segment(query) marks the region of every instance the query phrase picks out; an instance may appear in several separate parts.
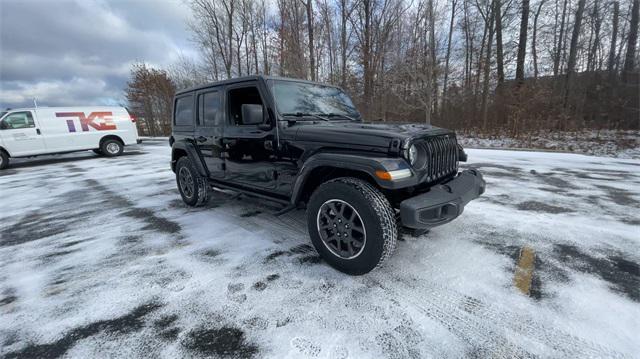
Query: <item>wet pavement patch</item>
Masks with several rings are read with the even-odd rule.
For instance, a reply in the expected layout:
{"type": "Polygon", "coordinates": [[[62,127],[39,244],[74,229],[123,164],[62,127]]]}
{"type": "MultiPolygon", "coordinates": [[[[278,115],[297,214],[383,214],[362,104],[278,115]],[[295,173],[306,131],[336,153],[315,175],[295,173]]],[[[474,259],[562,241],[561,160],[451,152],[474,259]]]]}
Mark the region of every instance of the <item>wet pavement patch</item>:
{"type": "Polygon", "coordinates": [[[288,252],[284,251],[274,251],[265,257],[264,262],[265,264],[274,260],[278,257],[288,254],[288,252]]]}
{"type": "Polygon", "coordinates": [[[17,299],[17,297],[16,296],[12,294],[7,294],[9,295],[4,295],[4,296],[0,298],[0,307],[8,305],[16,301],[17,299]]]}
{"type": "Polygon", "coordinates": [[[65,256],[78,251],[77,249],[73,249],[73,250],[64,251],[60,251],[47,254],[46,253],[43,257],[42,255],[42,259],[46,260],[51,259],[55,259],[53,258],[65,256]]]}
{"type": "Polygon", "coordinates": [[[154,326],[155,327],[159,329],[166,329],[173,325],[177,320],[178,316],[174,314],[170,315],[165,315],[158,319],[153,322],[154,326]]]}
{"type": "Polygon", "coordinates": [[[518,210],[531,211],[547,213],[555,214],[573,212],[573,210],[566,208],[547,204],[542,202],[532,201],[526,201],[518,204],[517,207],[518,210]]]}
{"type": "Polygon", "coordinates": [[[532,170],[531,172],[534,176],[545,184],[562,190],[571,189],[577,189],[577,187],[565,179],[555,175],[555,173],[539,173],[532,170]]]}
{"type": "Polygon", "coordinates": [[[297,246],[296,246],[289,249],[289,250],[291,253],[302,254],[313,252],[315,252],[315,250],[311,245],[307,244],[302,244],[297,246]]]}
{"type": "Polygon", "coordinates": [[[272,274],[267,276],[266,280],[270,282],[273,281],[274,281],[280,278],[280,275],[276,274],[272,274]]]}
{"type": "Polygon", "coordinates": [[[573,245],[561,244],[554,245],[554,253],[562,265],[581,272],[597,276],[608,283],[610,288],[615,291],[622,294],[635,301],[640,303],[640,265],[637,263],[627,258],[621,253],[615,253],[599,257],[593,256],[583,252],[573,245]]]}
{"type": "Polygon", "coordinates": [[[17,222],[12,225],[8,226],[0,231],[0,247],[5,247],[17,245],[42,239],[57,235],[63,233],[67,230],[69,221],[61,215],[54,216],[49,214],[45,214],[38,211],[33,211],[23,217],[17,222]]]}
{"type": "Polygon", "coordinates": [[[74,246],[81,243],[85,241],[86,240],[73,240],[75,241],[66,242],[59,245],[59,248],[66,248],[74,246]]]}
{"type": "Polygon", "coordinates": [[[603,185],[598,185],[597,187],[602,190],[606,192],[607,197],[613,202],[619,205],[640,207],[640,202],[632,197],[633,193],[627,190],[622,189],[603,185]]]}
{"type": "Polygon", "coordinates": [[[246,218],[255,216],[260,214],[263,212],[255,210],[257,211],[251,211],[240,214],[240,217],[246,218]]]}
{"type": "Polygon", "coordinates": [[[13,352],[6,354],[5,358],[22,358],[26,357],[41,358],[52,358],[62,356],[79,341],[90,337],[100,333],[119,334],[126,334],[141,329],[144,324],[144,317],[163,306],[157,303],[150,303],[139,306],[129,313],[123,316],[112,319],[98,321],[81,327],[76,328],[68,332],[61,338],[54,342],[46,344],[31,344],[18,351],[13,352]]]}
{"type": "Polygon", "coordinates": [[[260,282],[256,282],[253,286],[253,290],[254,289],[258,291],[263,291],[267,286],[265,282],[259,281],[260,282]]]}
{"type": "Polygon", "coordinates": [[[183,346],[190,350],[209,356],[215,355],[221,357],[247,358],[255,356],[258,352],[258,348],[255,344],[249,343],[246,340],[244,331],[234,327],[224,327],[217,329],[197,329],[188,333],[183,341],[183,346]]]}
{"type": "Polygon", "coordinates": [[[142,229],[147,230],[153,230],[166,233],[172,234],[177,233],[181,230],[181,226],[177,223],[173,221],[155,215],[155,214],[152,210],[141,208],[133,208],[123,213],[123,215],[134,218],[143,220],[147,225],[142,229]]]}
{"type": "Polygon", "coordinates": [[[310,264],[317,264],[321,262],[322,260],[320,256],[318,255],[312,255],[308,256],[302,257],[298,261],[302,264],[312,265],[310,264]]]}
{"type": "Polygon", "coordinates": [[[210,258],[214,258],[220,255],[222,253],[218,250],[213,249],[209,249],[202,252],[202,255],[210,258]]]}

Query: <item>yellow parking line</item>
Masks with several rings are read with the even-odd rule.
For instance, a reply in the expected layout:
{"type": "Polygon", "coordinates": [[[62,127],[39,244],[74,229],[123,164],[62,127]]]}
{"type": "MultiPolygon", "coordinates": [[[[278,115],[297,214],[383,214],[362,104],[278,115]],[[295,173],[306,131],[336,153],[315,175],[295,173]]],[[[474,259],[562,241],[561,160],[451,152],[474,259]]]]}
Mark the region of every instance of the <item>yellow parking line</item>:
{"type": "Polygon", "coordinates": [[[514,284],[524,295],[529,295],[534,268],[535,256],[534,250],[528,246],[524,246],[520,252],[519,259],[516,267],[514,279],[514,284]]]}

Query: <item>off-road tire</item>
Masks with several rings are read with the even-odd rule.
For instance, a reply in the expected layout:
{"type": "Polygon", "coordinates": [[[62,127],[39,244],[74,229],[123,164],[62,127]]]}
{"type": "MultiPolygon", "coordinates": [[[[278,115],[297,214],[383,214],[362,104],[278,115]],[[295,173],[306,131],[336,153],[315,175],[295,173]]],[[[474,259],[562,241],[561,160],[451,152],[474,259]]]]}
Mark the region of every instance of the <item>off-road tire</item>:
{"type": "Polygon", "coordinates": [[[307,216],[308,228],[312,243],[317,251],[326,262],[337,270],[352,275],[363,275],[378,267],[391,256],[396,246],[398,231],[396,222],[395,213],[388,200],[378,189],[369,183],[360,179],[349,177],[342,177],[324,183],[315,190],[310,199],[307,206],[307,216]],[[324,243],[320,235],[318,227],[318,212],[325,203],[334,199],[344,201],[357,211],[362,220],[366,233],[365,243],[360,253],[355,258],[347,259],[335,254],[324,243]]]}
{"type": "Polygon", "coordinates": [[[6,169],[9,165],[10,160],[8,155],[7,154],[7,153],[2,150],[0,150],[0,170],[6,169]]]}
{"type": "Polygon", "coordinates": [[[194,207],[205,205],[209,200],[212,189],[207,179],[199,174],[190,160],[187,156],[183,156],[178,161],[176,167],[176,181],[178,189],[183,200],[188,205],[194,207]],[[193,191],[190,197],[187,192],[186,194],[181,183],[181,171],[187,171],[193,180],[193,191]]]}
{"type": "Polygon", "coordinates": [[[107,139],[101,142],[100,151],[104,156],[109,157],[113,157],[121,155],[125,146],[119,140],[113,139],[107,139]],[[117,151],[113,150],[117,147],[117,151]]]}

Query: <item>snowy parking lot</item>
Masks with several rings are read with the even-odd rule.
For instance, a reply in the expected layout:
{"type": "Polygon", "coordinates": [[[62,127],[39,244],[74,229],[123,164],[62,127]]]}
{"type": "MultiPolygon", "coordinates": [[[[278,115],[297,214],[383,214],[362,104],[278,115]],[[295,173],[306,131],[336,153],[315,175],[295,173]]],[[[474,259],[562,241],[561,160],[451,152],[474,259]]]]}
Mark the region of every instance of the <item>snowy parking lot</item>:
{"type": "Polygon", "coordinates": [[[277,217],[278,206],[268,202],[217,191],[207,207],[194,209],[182,204],[169,164],[170,146],[164,141],[150,141],[118,158],[103,158],[88,152],[13,161],[13,167],[0,173],[1,202],[0,245],[0,357],[179,357],[190,356],[306,358],[545,357],[640,357],[640,160],[605,158],[569,154],[469,149],[469,165],[481,169],[487,181],[487,192],[469,205],[461,217],[418,238],[404,235],[393,257],[384,266],[362,277],[348,277],[324,264],[309,243],[303,210],[277,217]],[[522,284],[522,270],[530,274],[522,284]]]}

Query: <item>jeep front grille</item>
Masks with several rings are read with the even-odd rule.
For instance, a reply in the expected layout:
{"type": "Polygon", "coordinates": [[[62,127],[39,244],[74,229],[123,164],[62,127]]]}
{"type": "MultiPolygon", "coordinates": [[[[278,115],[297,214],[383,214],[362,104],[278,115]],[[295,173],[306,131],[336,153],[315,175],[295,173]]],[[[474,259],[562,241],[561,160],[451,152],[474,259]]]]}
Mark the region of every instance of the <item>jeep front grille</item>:
{"type": "Polygon", "coordinates": [[[458,168],[458,147],[455,135],[449,134],[423,138],[418,144],[422,146],[427,157],[424,171],[426,171],[426,181],[431,182],[439,180],[457,172],[458,168]]]}

